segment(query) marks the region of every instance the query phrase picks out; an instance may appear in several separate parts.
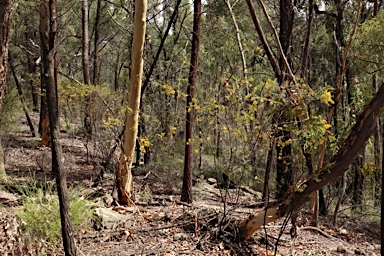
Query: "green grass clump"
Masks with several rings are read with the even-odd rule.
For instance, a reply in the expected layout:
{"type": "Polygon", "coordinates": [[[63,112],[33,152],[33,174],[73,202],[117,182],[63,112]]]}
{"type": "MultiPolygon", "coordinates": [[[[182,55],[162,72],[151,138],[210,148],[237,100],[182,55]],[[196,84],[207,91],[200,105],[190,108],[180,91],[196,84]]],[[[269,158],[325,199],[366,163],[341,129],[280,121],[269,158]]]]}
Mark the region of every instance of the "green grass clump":
{"type": "MultiPolygon", "coordinates": [[[[61,233],[60,210],[58,196],[53,193],[52,187],[48,187],[48,189],[37,188],[34,192],[27,195],[23,201],[23,208],[15,214],[22,220],[21,231],[26,243],[31,243],[44,241],[53,245],[61,242],[61,233]]],[[[73,229],[75,233],[80,230],[90,225],[93,213],[89,202],[81,197],[79,192],[72,188],[69,189],[70,207],[70,211],[73,229]]]]}

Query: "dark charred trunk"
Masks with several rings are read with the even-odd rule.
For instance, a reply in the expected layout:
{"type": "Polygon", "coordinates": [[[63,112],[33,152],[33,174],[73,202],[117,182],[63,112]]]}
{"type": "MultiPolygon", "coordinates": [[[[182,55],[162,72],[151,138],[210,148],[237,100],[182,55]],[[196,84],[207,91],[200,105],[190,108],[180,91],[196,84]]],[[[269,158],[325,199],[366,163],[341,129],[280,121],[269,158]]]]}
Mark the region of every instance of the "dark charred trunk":
{"type": "Polygon", "coordinates": [[[56,181],[60,207],[60,214],[63,244],[65,255],[76,255],[76,249],[70,216],[69,197],[67,189],[66,176],[63,163],[62,147],[59,138],[59,112],[58,103],[57,80],[57,67],[58,63],[57,58],[57,27],[56,4],[56,0],[45,1],[40,4],[40,31],[42,38],[42,43],[41,47],[43,51],[47,53],[42,60],[47,69],[45,69],[44,75],[47,79],[47,87],[46,96],[47,100],[51,142],[52,156],[52,170],[56,177],[56,181]]]}
{"type": "Polygon", "coordinates": [[[276,198],[281,199],[286,197],[288,190],[293,184],[292,159],[292,147],[288,140],[291,138],[291,133],[285,128],[281,125],[278,129],[276,136],[276,169],[277,174],[276,187],[276,198]]]}
{"type": "MultiPolygon", "coordinates": [[[[276,143],[276,159],[277,166],[276,170],[277,176],[277,191],[276,198],[280,199],[284,197],[293,183],[292,155],[291,134],[285,124],[290,123],[291,119],[285,112],[284,106],[280,111],[280,113],[276,119],[278,127],[277,126],[276,143]]],[[[286,57],[289,65],[291,61],[290,52],[291,42],[291,38],[293,27],[293,21],[294,17],[292,0],[280,0],[280,23],[279,38],[283,52],[286,57]]],[[[281,87],[285,87],[290,82],[292,78],[285,76],[288,72],[288,68],[286,64],[283,60],[284,56],[280,56],[279,61],[280,70],[284,73],[277,77],[281,87]]]]}
{"type": "Polygon", "coordinates": [[[362,154],[357,157],[353,165],[354,174],[353,189],[352,197],[353,209],[356,209],[359,205],[361,208],[363,194],[364,180],[364,175],[361,170],[363,166],[364,162],[364,154],[362,154]]]}

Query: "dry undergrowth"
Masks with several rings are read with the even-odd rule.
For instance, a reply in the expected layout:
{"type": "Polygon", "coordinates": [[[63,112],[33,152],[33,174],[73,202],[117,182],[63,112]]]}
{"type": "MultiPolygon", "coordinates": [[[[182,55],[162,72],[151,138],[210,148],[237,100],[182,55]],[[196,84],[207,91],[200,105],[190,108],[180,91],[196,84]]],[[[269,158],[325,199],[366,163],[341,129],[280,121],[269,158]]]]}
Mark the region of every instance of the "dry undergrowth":
{"type": "MultiPolygon", "coordinates": [[[[342,228],[335,228],[329,225],[330,221],[325,217],[320,220],[322,224],[318,229],[307,228],[305,219],[310,217],[304,210],[301,215],[303,226],[298,228],[297,236],[292,238],[290,234],[290,224],[284,225],[283,220],[260,230],[248,241],[241,243],[236,239],[236,229],[238,221],[244,218],[258,206],[255,200],[256,195],[251,190],[241,189],[222,190],[200,178],[195,180],[194,194],[195,201],[192,207],[179,202],[179,188],[176,180],[163,179],[163,177],[178,177],[153,166],[142,171],[140,176],[136,176],[136,205],[131,207],[115,206],[110,208],[117,212],[130,217],[130,223],[118,223],[109,229],[101,229],[97,225],[89,231],[82,231],[75,235],[80,255],[248,255],[380,255],[379,224],[370,222],[364,217],[352,219],[341,217],[342,228]]],[[[9,177],[15,181],[29,179],[31,170],[35,170],[35,179],[41,182],[52,178],[49,168],[49,148],[40,147],[37,139],[29,137],[25,132],[8,136],[4,142],[7,160],[6,167],[9,177]]],[[[97,175],[93,164],[86,162],[86,150],[80,139],[63,134],[63,144],[69,183],[75,187],[79,185],[89,188],[84,196],[100,206],[110,206],[105,197],[112,192],[113,174],[107,173],[104,181],[92,189],[92,181],[97,175]]],[[[63,251],[60,244],[51,246],[49,252],[43,243],[25,246],[19,228],[20,222],[13,213],[23,205],[18,202],[13,204],[3,203],[0,207],[0,255],[35,255],[39,254],[61,255],[63,251]]]]}

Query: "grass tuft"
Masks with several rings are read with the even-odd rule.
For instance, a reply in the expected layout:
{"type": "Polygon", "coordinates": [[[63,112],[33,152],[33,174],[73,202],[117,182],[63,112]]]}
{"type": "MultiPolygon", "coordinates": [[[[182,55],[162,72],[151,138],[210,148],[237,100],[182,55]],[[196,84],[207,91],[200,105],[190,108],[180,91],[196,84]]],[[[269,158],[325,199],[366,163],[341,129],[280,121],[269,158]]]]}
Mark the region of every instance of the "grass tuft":
{"type": "MultiPolygon", "coordinates": [[[[54,182],[47,182],[45,187],[37,187],[27,190],[23,202],[23,208],[16,212],[16,214],[21,220],[20,230],[23,236],[23,239],[26,244],[42,242],[46,244],[56,245],[60,243],[61,239],[60,207],[58,197],[53,191],[54,185],[53,187],[54,182]]],[[[90,202],[82,198],[79,189],[69,188],[70,207],[70,211],[73,229],[75,233],[90,226],[93,213],[90,202]]],[[[29,182],[29,185],[38,183],[29,182]]]]}

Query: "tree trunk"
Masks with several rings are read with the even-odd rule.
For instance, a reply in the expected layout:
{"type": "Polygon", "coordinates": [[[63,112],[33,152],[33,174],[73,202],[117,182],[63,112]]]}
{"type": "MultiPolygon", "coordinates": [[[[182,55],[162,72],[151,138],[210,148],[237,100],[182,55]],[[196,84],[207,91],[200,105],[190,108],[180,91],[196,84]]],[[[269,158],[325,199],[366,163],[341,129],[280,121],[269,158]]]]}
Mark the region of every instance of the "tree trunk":
{"type": "MultiPolygon", "coordinates": [[[[375,165],[374,178],[376,182],[374,184],[374,205],[377,206],[380,204],[380,195],[381,183],[380,184],[382,172],[380,171],[381,166],[381,151],[380,147],[381,143],[381,134],[383,133],[381,123],[381,118],[378,118],[375,124],[374,137],[374,155],[375,165]]],[[[373,87],[377,93],[378,87],[377,74],[374,74],[372,78],[373,78],[373,87]]]]}
{"type": "MultiPolygon", "coordinates": [[[[38,130],[41,135],[42,139],[42,144],[48,146],[51,141],[50,134],[48,110],[47,101],[47,95],[46,93],[49,82],[48,74],[49,70],[48,62],[43,60],[48,59],[49,49],[48,47],[41,47],[41,53],[40,74],[40,84],[41,88],[40,113],[39,126],[38,130]]],[[[48,6],[49,4],[48,0],[45,0],[45,2],[42,2],[40,13],[40,17],[41,21],[39,34],[40,32],[41,45],[45,45],[48,35],[43,34],[47,31],[49,31],[49,10],[48,6]],[[46,6],[45,9],[42,7],[46,6]]]]}
{"type": "Polygon", "coordinates": [[[192,173],[193,151],[193,142],[194,120],[195,118],[194,101],[196,89],[196,82],[198,66],[199,45],[200,37],[200,27],[201,5],[201,0],[195,0],[194,3],[193,35],[192,38],[192,49],[189,74],[187,91],[186,114],[186,142],[185,147],[184,166],[184,170],[182,190],[181,201],[189,203],[192,203],[192,173]]]}
{"type": "Polygon", "coordinates": [[[97,0],[96,14],[95,21],[95,28],[94,47],[94,58],[93,81],[93,85],[98,85],[99,83],[99,73],[100,69],[99,64],[99,42],[100,24],[101,6],[101,0],[97,0]]]}
{"type": "Polygon", "coordinates": [[[302,184],[301,189],[294,192],[289,199],[279,203],[273,204],[267,208],[260,210],[253,214],[241,223],[239,227],[239,235],[240,239],[244,240],[252,236],[254,232],[258,230],[261,226],[285,216],[301,206],[307,201],[313,193],[326,185],[337,180],[349,167],[353,162],[359,153],[364,149],[369,138],[372,135],[374,124],[384,106],[384,85],[384,83],[371,100],[365,107],[363,111],[359,116],[356,123],[352,129],[349,135],[340,148],[337,154],[333,156],[323,168],[319,170],[318,174],[314,177],[310,177],[302,184]]]}
{"type": "Polygon", "coordinates": [[[342,187],[340,192],[339,193],[338,201],[337,201],[334,212],[333,217],[333,224],[336,228],[337,224],[337,215],[343,199],[346,191],[347,181],[347,173],[345,172],[342,179],[342,187]]]}
{"type": "Polygon", "coordinates": [[[267,206],[269,202],[270,196],[270,188],[269,190],[270,185],[269,181],[270,179],[270,175],[272,168],[273,154],[275,146],[275,138],[272,138],[272,140],[270,144],[270,147],[268,151],[266,167],[264,179],[263,190],[262,200],[265,204],[265,206],[267,206]]]}
{"type": "Polygon", "coordinates": [[[88,25],[89,21],[88,12],[88,0],[82,0],[82,64],[83,78],[84,82],[86,85],[90,85],[90,73],[89,48],[89,32],[88,25]]]}
{"type": "Polygon", "coordinates": [[[293,182],[292,156],[292,147],[289,141],[291,137],[291,133],[287,129],[283,127],[284,121],[288,118],[282,113],[278,121],[278,126],[277,130],[276,137],[277,142],[275,143],[276,151],[276,199],[282,199],[287,195],[288,189],[292,186],[293,182]]]}
{"type": "Polygon", "coordinates": [[[44,74],[48,79],[47,90],[46,94],[47,98],[50,132],[52,147],[52,170],[56,177],[56,181],[58,193],[60,208],[61,225],[62,231],[63,244],[65,255],[76,255],[76,247],[74,239],[70,214],[69,199],[66,181],[66,175],[63,164],[62,148],[59,138],[59,114],[58,103],[57,80],[57,67],[58,63],[57,58],[57,27],[56,4],[56,0],[47,0],[40,3],[40,32],[42,36],[42,46],[43,51],[48,53],[42,61],[45,63],[48,68],[44,74]]]}
{"type": "MultiPolygon", "coordinates": [[[[7,72],[8,50],[8,46],[10,38],[10,31],[12,19],[13,12],[14,0],[0,0],[0,114],[2,109],[2,103],[5,92],[7,87],[6,80],[7,72]]],[[[5,179],[6,175],[4,165],[5,158],[4,156],[4,152],[1,141],[1,134],[0,136],[0,179],[5,179]]]]}
{"type": "MultiPolygon", "coordinates": [[[[381,179],[381,219],[380,217],[381,223],[381,245],[382,245],[384,244],[384,177],[383,173],[384,169],[384,139],[382,139],[382,149],[381,147],[382,153],[381,172],[382,172],[381,179]]],[[[381,247],[381,255],[384,255],[384,247],[382,246],[381,247]]],[[[382,126],[382,138],[384,138],[384,130],[382,126]]]]}
{"type": "Polygon", "coordinates": [[[273,53],[269,45],[265,35],[262,28],[261,24],[259,20],[253,4],[251,0],[246,0],[255,28],[257,32],[263,48],[266,54],[273,69],[275,77],[280,77],[281,75],[281,71],[279,66],[277,63],[273,53]]]}
{"type": "Polygon", "coordinates": [[[120,204],[130,205],[134,202],[133,187],[132,165],[138,129],[138,122],[140,101],[143,66],[143,57],[145,37],[146,27],[147,0],[135,0],[134,30],[131,59],[131,72],[129,88],[129,94],[128,105],[125,124],[126,128],[124,132],[122,154],[121,152],[118,169],[116,173],[116,183],[118,194],[118,200],[120,204]]]}
{"type": "Polygon", "coordinates": [[[29,114],[29,111],[27,105],[26,105],[22,90],[22,88],[17,77],[14,65],[13,64],[13,60],[11,56],[11,54],[9,54],[9,64],[13,75],[18,92],[23,108],[24,112],[26,116],[26,119],[30,129],[31,133],[33,137],[36,137],[36,133],[34,125],[31,118],[29,114]]]}
{"type": "MultiPolygon", "coordinates": [[[[276,198],[279,199],[283,198],[287,193],[289,188],[293,183],[292,153],[292,147],[289,141],[291,140],[291,132],[283,125],[291,121],[289,117],[285,113],[284,106],[278,115],[280,118],[276,118],[278,127],[276,137],[277,137],[276,150],[277,167],[276,171],[277,177],[277,191],[276,198]]],[[[277,78],[281,85],[284,85],[285,83],[289,83],[291,79],[283,74],[288,72],[288,67],[284,60],[284,54],[289,65],[290,61],[290,54],[291,38],[293,27],[293,5],[292,0],[280,0],[280,23],[279,38],[282,50],[282,52],[279,61],[280,70],[284,73],[277,78]]]]}
{"type": "Polygon", "coordinates": [[[361,170],[364,164],[364,162],[365,154],[362,154],[357,157],[353,166],[354,172],[354,180],[352,184],[353,185],[352,190],[353,190],[352,195],[352,201],[353,205],[352,209],[356,209],[359,204],[361,208],[363,194],[364,182],[365,177],[361,170]]]}
{"type": "Polygon", "coordinates": [[[308,63],[310,47],[311,43],[312,27],[313,22],[314,18],[314,0],[309,0],[308,13],[308,24],[307,28],[306,35],[303,52],[302,68],[301,73],[304,80],[304,82],[308,83],[308,73],[309,75],[308,63]]]}
{"type": "MultiPolygon", "coordinates": [[[[86,87],[88,88],[91,84],[90,79],[90,70],[89,49],[89,31],[88,27],[89,23],[88,10],[88,0],[82,0],[82,62],[83,80],[86,87]]],[[[85,99],[85,108],[84,125],[86,136],[88,137],[92,135],[92,129],[91,106],[91,102],[92,98],[91,96],[91,92],[89,91],[85,99]]]]}

